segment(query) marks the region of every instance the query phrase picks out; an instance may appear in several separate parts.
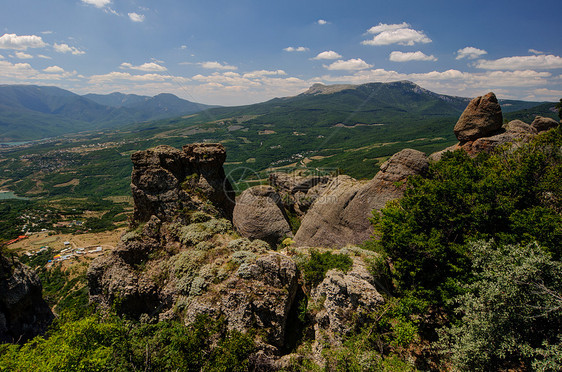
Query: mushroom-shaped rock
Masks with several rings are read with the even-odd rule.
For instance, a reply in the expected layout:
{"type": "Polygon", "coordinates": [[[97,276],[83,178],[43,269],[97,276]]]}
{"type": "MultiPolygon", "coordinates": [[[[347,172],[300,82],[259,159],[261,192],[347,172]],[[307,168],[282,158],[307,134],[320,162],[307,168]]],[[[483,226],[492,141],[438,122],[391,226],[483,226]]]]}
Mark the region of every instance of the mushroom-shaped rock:
{"type": "Polygon", "coordinates": [[[280,196],[273,187],[264,185],[252,187],[246,190],[238,197],[233,214],[233,223],[235,227],[242,236],[252,239],[260,239],[266,241],[271,245],[275,245],[281,241],[284,237],[292,236],[291,229],[284,211],[280,196]]]}
{"type": "Polygon", "coordinates": [[[559,123],[555,120],[551,118],[539,116],[536,116],[534,120],[531,125],[533,127],[539,132],[545,131],[559,126],[559,123]]]}
{"type": "Polygon", "coordinates": [[[457,138],[461,142],[471,141],[481,137],[488,136],[501,129],[503,121],[502,110],[494,93],[490,92],[484,96],[480,96],[475,98],[469,103],[456,124],[454,128],[454,132],[457,138]]]}

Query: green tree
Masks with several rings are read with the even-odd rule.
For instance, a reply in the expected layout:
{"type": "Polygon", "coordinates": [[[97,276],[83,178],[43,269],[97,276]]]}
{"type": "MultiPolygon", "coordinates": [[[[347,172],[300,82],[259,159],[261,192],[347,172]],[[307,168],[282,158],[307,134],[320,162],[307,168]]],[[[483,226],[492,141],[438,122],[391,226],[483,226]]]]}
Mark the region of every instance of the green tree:
{"type": "Polygon", "coordinates": [[[558,115],[561,120],[562,120],[562,99],[561,97],[560,102],[557,103],[555,107],[558,109],[558,115]]]}
{"type": "Polygon", "coordinates": [[[461,316],[461,321],[451,327],[442,329],[439,345],[442,352],[456,370],[484,371],[513,369],[538,370],[562,370],[562,263],[552,260],[547,252],[536,244],[520,245],[508,245],[496,248],[490,243],[479,242],[470,245],[474,256],[472,268],[475,279],[473,283],[465,285],[467,292],[454,300],[458,306],[456,310],[461,316]]]}

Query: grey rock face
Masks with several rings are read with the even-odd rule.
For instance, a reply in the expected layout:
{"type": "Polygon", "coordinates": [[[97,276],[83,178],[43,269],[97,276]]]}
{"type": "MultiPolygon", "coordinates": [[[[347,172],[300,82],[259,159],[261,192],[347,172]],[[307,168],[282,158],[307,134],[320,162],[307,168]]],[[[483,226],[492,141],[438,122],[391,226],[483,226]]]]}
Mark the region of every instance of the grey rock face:
{"type": "Polygon", "coordinates": [[[394,155],[382,165],[380,170],[372,180],[366,183],[360,183],[347,176],[339,176],[328,185],[325,192],[317,199],[303,219],[300,227],[295,236],[296,244],[304,246],[342,247],[348,244],[359,244],[369,239],[372,233],[372,229],[369,219],[373,210],[381,210],[388,201],[402,197],[404,189],[402,185],[396,185],[397,182],[405,181],[408,176],[424,173],[428,166],[427,157],[420,151],[409,149],[405,149],[394,155]]]}
{"type": "Polygon", "coordinates": [[[226,157],[225,148],[220,144],[191,144],[184,146],[183,151],[164,145],[143,151],[138,151],[132,155],[133,169],[131,180],[131,186],[134,202],[134,220],[140,222],[147,222],[153,214],[165,222],[178,211],[184,208],[191,209],[198,209],[207,199],[216,208],[216,212],[231,220],[234,203],[234,193],[230,184],[226,178],[222,165],[226,157]]]}
{"type": "Polygon", "coordinates": [[[531,125],[533,127],[539,132],[545,131],[559,126],[559,123],[555,120],[551,118],[539,116],[536,116],[531,125]]]}
{"type": "Polygon", "coordinates": [[[44,332],[54,317],[50,309],[42,297],[42,286],[36,273],[27,266],[22,264],[16,259],[5,258],[0,256],[0,343],[5,342],[24,342],[33,337],[44,332]]]}
{"type": "Polygon", "coordinates": [[[284,238],[293,235],[284,210],[280,195],[270,186],[256,186],[244,191],[237,199],[233,214],[233,223],[238,232],[244,237],[263,240],[274,246],[284,238]]]}
{"type": "Polygon", "coordinates": [[[513,120],[503,126],[506,131],[506,132],[517,133],[532,134],[536,134],[537,132],[536,128],[532,127],[531,125],[527,124],[520,120],[513,120]]]}
{"type": "Polygon", "coordinates": [[[490,135],[501,129],[503,121],[502,110],[494,93],[490,92],[484,96],[474,98],[469,104],[459,119],[454,128],[454,133],[461,143],[473,140],[485,136],[490,135]]]}
{"type": "Polygon", "coordinates": [[[285,208],[290,211],[294,212],[299,216],[303,216],[315,200],[320,194],[319,190],[324,189],[326,184],[331,181],[333,177],[321,175],[303,176],[296,174],[289,174],[280,172],[276,172],[269,175],[269,183],[279,194],[285,208]]]}
{"type": "Polygon", "coordinates": [[[321,354],[322,344],[339,345],[347,334],[351,331],[353,326],[364,322],[371,313],[384,303],[384,299],[374,286],[374,279],[367,269],[364,262],[359,257],[354,257],[352,270],[346,274],[338,270],[330,270],[321,284],[312,291],[312,300],[318,303],[323,303],[322,310],[315,315],[315,342],[313,347],[317,354],[321,354]]]}

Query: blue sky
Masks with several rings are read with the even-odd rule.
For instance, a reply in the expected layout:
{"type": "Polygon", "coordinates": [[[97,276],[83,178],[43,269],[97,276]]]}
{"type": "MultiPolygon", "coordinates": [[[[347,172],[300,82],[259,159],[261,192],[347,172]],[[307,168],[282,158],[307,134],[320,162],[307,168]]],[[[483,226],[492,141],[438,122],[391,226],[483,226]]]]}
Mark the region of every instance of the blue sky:
{"type": "Polygon", "coordinates": [[[339,84],[409,80],[438,93],[470,97],[493,91],[501,98],[557,101],[562,95],[562,31],[560,19],[560,0],[512,1],[432,1],[395,1],[287,0],[283,1],[229,0],[186,1],[176,0],[3,0],[0,13],[0,84],[56,85],[79,94],[120,92],[147,95],[169,92],[190,100],[210,104],[235,105],[259,102],[272,98],[299,94],[314,83],[339,84]]]}

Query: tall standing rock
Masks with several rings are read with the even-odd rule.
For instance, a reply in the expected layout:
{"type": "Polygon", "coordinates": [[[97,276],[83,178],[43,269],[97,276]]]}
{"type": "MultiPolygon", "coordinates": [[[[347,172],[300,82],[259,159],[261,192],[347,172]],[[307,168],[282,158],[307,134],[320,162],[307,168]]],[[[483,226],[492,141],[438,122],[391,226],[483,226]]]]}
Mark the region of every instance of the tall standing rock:
{"type": "Polygon", "coordinates": [[[231,220],[234,206],[234,192],[226,177],[222,166],[226,158],[226,151],[221,144],[196,143],[184,146],[183,151],[164,145],[143,151],[138,151],[132,155],[133,169],[131,180],[131,186],[134,202],[134,221],[145,222],[153,215],[165,222],[178,211],[184,209],[199,209],[206,201],[210,201],[218,213],[231,220]]]}
{"type": "Polygon", "coordinates": [[[324,193],[317,199],[305,216],[295,237],[296,244],[303,246],[342,247],[348,244],[359,244],[369,239],[373,231],[369,220],[372,211],[382,209],[388,201],[400,198],[403,194],[405,186],[403,182],[410,176],[423,173],[428,168],[428,160],[424,153],[411,149],[405,149],[394,155],[382,165],[380,170],[374,178],[366,184],[360,183],[346,176],[340,176],[331,182],[324,193]]]}
{"type": "Polygon", "coordinates": [[[480,96],[473,99],[466,108],[459,119],[454,128],[454,132],[458,140],[462,143],[493,134],[501,129],[503,122],[503,118],[501,108],[494,93],[490,92],[484,96],[480,96]]]}

